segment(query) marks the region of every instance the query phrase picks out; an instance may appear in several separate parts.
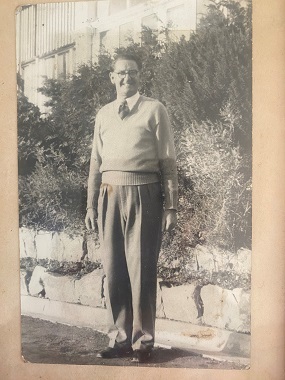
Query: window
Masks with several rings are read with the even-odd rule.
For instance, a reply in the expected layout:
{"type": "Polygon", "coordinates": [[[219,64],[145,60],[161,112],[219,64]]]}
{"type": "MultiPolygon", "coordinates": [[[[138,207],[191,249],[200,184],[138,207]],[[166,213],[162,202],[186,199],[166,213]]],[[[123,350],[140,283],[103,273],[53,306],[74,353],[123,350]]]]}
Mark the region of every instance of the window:
{"type": "Polygon", "coordinates": [[[183,35],[188,39],[190,36],[190,30],[195,27],[195,21],[196,15],[190,12],[189,8],[185,9],[184,5],[179,5],[181,6],[174,7],[167,10],[167,23],[170,30],[169,36],[174,40],[179,40],[183,35]],[[194,15],[194,20],[193,18],[194,15]]]}
{"type": "Polygon", "coordinates": [[[105,31],[100,33],[100,49],[102,54],[104,54],[107,52],[111,53],[118,47],[119,43],[119,32],[118,28],[116,28],[114,29],[105,31]]]}
{"type": "Polygon", "coordinates": [[[129,23],[124,24],[119,27],[119,46],[121,47],[125,47],[127,46],[133,41],[134,37],[134,27],[133,22],[129,22],[129,23]]]}
{"type": "Polygon", "coordinates": [[[45,61],[45,69],[46,77],[49,79],[55,79],[55,56],[51,56],[53,57],[46,58],[45,61]]]}
{"type": "Polygon", "coordinates": [[[109,36],[109,31],[105,31],[100,33],[100,49],[104,49],[107,48],[109,36]]]}
{"type": "Polygon", "coordinates": [[[180,30],[190,29],[189,28],[189,16],[188,11],[187,13],[183,5],[179,5],[181,6],[174,7],[167,10],[167,21],[171,29],[180,30]]]}
{"type": "Polygon", "coordinates": [[[158,19],[156,14],[154,13],[152,14],[142,18],[142,26],[149,28],[153,30],[157,30],[158,28],[158,19]]]}
{"type": "Polygon", "coordinates": [[[146,44],[150,44],[152,42],[152,38],[154,35],[158,35],[158,19],[156,14],[152,14],[142,18],[142,42],[146,44]]]}
{"type": "Polygon", "coordinates": [[[22,68],[22,76],[24,84],[24,92],[25,94],[28,98],[30,102],[36,103],[37,91],[37,82],[36,67],[35,63],[29,63],[29,64],[23,67],[22,68]]]}
{"type": "Polygon", "coordinates": [[[57,58],[57,78],[60,79],[65,79],[67,74],[67,53],[61,53],[63,54],[59,54],[57,58]]]}

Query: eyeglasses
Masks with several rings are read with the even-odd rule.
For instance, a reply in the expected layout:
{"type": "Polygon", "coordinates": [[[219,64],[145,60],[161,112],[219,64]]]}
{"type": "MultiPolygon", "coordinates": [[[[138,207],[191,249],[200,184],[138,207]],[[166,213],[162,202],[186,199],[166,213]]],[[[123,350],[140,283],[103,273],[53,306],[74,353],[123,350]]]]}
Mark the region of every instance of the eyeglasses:
{"type": "Polygon", "coordinates": [[[138,74],[138,70],[129,70],[125,71],[115,72],[118,76],[121,79],[125,78],[127,74],[132,78],[135,78],[138,74]]]}

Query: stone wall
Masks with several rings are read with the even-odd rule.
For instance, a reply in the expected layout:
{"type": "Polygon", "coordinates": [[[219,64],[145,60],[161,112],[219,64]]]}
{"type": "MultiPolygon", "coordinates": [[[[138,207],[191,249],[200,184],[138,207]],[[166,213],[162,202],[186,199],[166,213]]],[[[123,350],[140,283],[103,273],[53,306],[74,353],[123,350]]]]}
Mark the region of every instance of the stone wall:
{"type": "MultiPolygon", "coordinates": [[[[250,289],[239,287],[232,289],[227,289],[215,284],[206,284],[202,281],[196,280],[191,283],[175,286],[159,277],[157,291],[157,317],[198,324],[204,324],[215,327],[246,333],[250,332],[250,289]]],[[[61,275],[50,271],[47,266],[37,265],[30,270],[21,269],[21,294],[47,298],[53,300],[105,308],[105,278],[102,268],[98,268],[86,274],[61,275]]],[[[32,258],[35,263],[54,261],[61,263],[71,263],[86,260],[96,262],[100,260],[100,249],[89,236],[84,242],[83,237],[70,237],[64,233],[35,232],[23,227],[20,231],[20,253],[22,259],[32,258]]],[[[193,252],[197,268],[190,269],[194,271],[219,272],[226,273],[230,270],[232,275],[244,273],[250,274],[251,260],[251,251],[243,249],[234,254],[204,247],[198,245],[193,252]]]]}

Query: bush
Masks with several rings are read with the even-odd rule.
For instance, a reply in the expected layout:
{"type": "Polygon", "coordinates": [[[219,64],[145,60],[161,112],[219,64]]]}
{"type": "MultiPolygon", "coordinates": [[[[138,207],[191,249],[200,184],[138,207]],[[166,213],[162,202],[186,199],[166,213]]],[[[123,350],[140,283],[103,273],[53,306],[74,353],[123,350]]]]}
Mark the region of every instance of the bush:
{"type": "Polygon", "coordinates": [[[190,207],[195,211],[190,221],[183,220],[182,235],[193,236],[194,244],[197,242],[217,245],[223,248],[230,248],[235,250],[241,247],[251,245],[251,180],[247,178],[247,168],[240,153],[239,148],[232,145],[232,133],[230,128],[231,124],[227,119],[214,123],[206,122],[199,124],[195,123],[183,133],[182,141],[184,174],[192,184],[190,194],[181,194],[181,204],[184,210],[190,207]]]}
{"type": "Polygon", "coordinates": [[[251,247],[251,127],[252,121],[251,108],[252,104],[251,93],[251,2],[245,9],[237,2],[231,1],[211,3],[207,16],[202,19],[197,30],[188,41],[182,38],[179,42],[169,42],[158,63],[152,83],[153,96],[159,98],[167,107],[174,130],[178,157],[180,209],[177,233],[167,237],[168,255],[175,259],[176,252],[187,252],[188,248],[199,243],[207,243],[236,250],[241,247],[251,247]]]}
{"type": "MultiPolygon", "coordinates": [[[[86,204],[86,185],[89,168],[89,161],[96,113],[103,105],[111,100],[114,93],[111,83],[107,89],[108,79],[108,68],[111,57],[105,56],[100,58],[99,64],[91,66],[85,65],[81,66],[77,73],[67,80],[47,80],[44,87],[38,90],[50,99],[45,104],[51,109],[41,126],[41,136],[33,136],[39,141],[32,151],[35,162],[32,172],[27,176],[20,179],[20,225],[31,226],[38,229],[52,230],[56,231],[65,230],[80,234],[84,229],[84,219],[86,204]]],[[[24,141],[28,141],[35,130],[34,124],[31,133],[19,122],[18,127],[24,141]]],[[[20,106],[23,100],[19,98],[20,106]]]]}
{"type": "MultiPolygon", "coordinates": [[[[179,208],[179,221],[176,233],[166,235],[162,248],[170,259],[179,258],[180,265],[183,260],[183,253],[188,252],[190,247],[203,242],[235,250],[242,246],[250,248],[251,242],[251,47],[251,6],[244,8],[237,2],[231,1],[211,4],[207,15],[188,42],[183,38],[178,42],[168,41],[166,29],[163,43],[157,34],[147,30],[143,32],[141,45],[132,43],[129,47],[118,49],[118,52],[131,52],[140,55],[144,61],[141,91],[144,95],[156,97],[166,105],[173,125],[178,156],[179,188],[180,203],[179,208]]],[[[115,99],[114,89],[109,80],[108,73],[111,57],[107,54],[100,57],[97,65],[84,65],[68,80],[49,80],[40,91],[49,98],[47,105],[51,110],[44,121],[37,108],[26,103],[26,99],[19,97],[19,131],[20,157],[31,156],[34,163],[20,180],[20,224],[48,230],[58,230],[68,229],[74,233],[83,233],[86,199],[86,187],[95,113],[105,104],[115,99]]]]}
{"type": "MultiPolygon", "coordinates": [[[[49,100],[44,104],[50,111],[44,121],[45,124],[41,126],[41,136],[34,136],[38,143],[32,150],[34,159],[33,169],[28,176],[20,179],[20,226],[30,226],[34,228],[57,231],[64,230],[79,234],[84,231],[84,222],[86,203],[86,190],[95,116],[99,109],[104,105],[115,99],[115,89],[109,79],[109,70],[111,63],[111,57],[106,54],[101,56],[97,64],[91,65],[85,64],[80,67],[77,73],[67,80],[47,80],[43,87],[39,89],[49,100]]],[[[152,45],[142,47],[138,44],[133,44],[127,49],[118,49],[118,54],[131,50],[145,59],[142,87],[148,96],[151,80],[146,79],[152,75],[151,67],[155,67],[154,63],[155,57],[152,53],[157,39],[153,34],[152,45]]],[[[23,124],[19,122],[18,127],[25,141],[29,141],[35,130],[35,124],[30,134],[23,124]]],[[[20,109],[19,113],[23,116],[22,98],[19,98],[20,109]]],[[[148,34],[152,32],[148,30],[144,31],[148,34]]],[[[38,112],[38,107],[33,110],[38,112]]],[[[35,111],[34,116],[39,116],[35,111]]]]}
{"type": "Polygon", "coordinates": [[[164,102],[171,116],[174,128],[179,134],[182,129],[189,128],[192,122],[197,121],[198,123],[208,120],[212,122],[220,121],[220,112],[230,104],[232,112],[235,116],[233,143],[240,146],[242,152],[247,154],[251,149],[251,126],[252,122],[251,113],[251,78],[252,74],[251,53],[251,33],[251,9],[250,2],[247,8],[242,8],[238,2],[231,1],[212,3],[206,16],[201,21],[196,32],[192,34],[189,42],[182,38],[179,42],[169,42],[160,60],[153,81],[152,94],[164,102]],[[227,17],[223,8],[226,7],[227,17]]]}
{"type": "Polygon", "coordinates": [[[29,175],[34,169],[38,157],[36,157],[38,148],[43,145],[44,141],[43,132],[46,126],[45,121],[41,117],[40,111],[38,107],[28,101],[27,97],[24,95],[22,90],[19,89],[17,103],[17,113],[18,135],[18,159],[19,175],[29,175]]]}
{"type": "Polygon", "coordinates": [[[52,231],[56,231],[67,230],[71,233],[75,231],[82,234],[84,228],[83,223],[86,204],[86,199],[84,186],[85,178],[81,173],[70,170],[65,162],[65,158],[61,152],[51,152],[47,158],[43,149],[37,155],[38,161],[33,172],[29,175],[28,180],[22,177],[19,179],[20,193],[21,226],[30,226],[36,229],[42,229],[52,231]]]}

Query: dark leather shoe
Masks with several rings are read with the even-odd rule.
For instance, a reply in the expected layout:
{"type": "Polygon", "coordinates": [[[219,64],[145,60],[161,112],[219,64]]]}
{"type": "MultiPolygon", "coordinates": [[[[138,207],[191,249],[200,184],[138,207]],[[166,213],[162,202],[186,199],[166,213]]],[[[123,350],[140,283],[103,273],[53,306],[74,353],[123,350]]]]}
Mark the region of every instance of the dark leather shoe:
{"type": "Polygon", "coordinates": [[[134,350],[133,353],[132,362],[137,363],[145,363],[151,360],[151,350],[134,350]]]}
{"type": "Polygon", "coordinates": [[[103,358],[108,359],[122,357],[126,357],[130,356],[133,352],[132,348],[130,347],[108,347],[104,350],[100,351],[97,355],[98,358],[103,358]]]}

